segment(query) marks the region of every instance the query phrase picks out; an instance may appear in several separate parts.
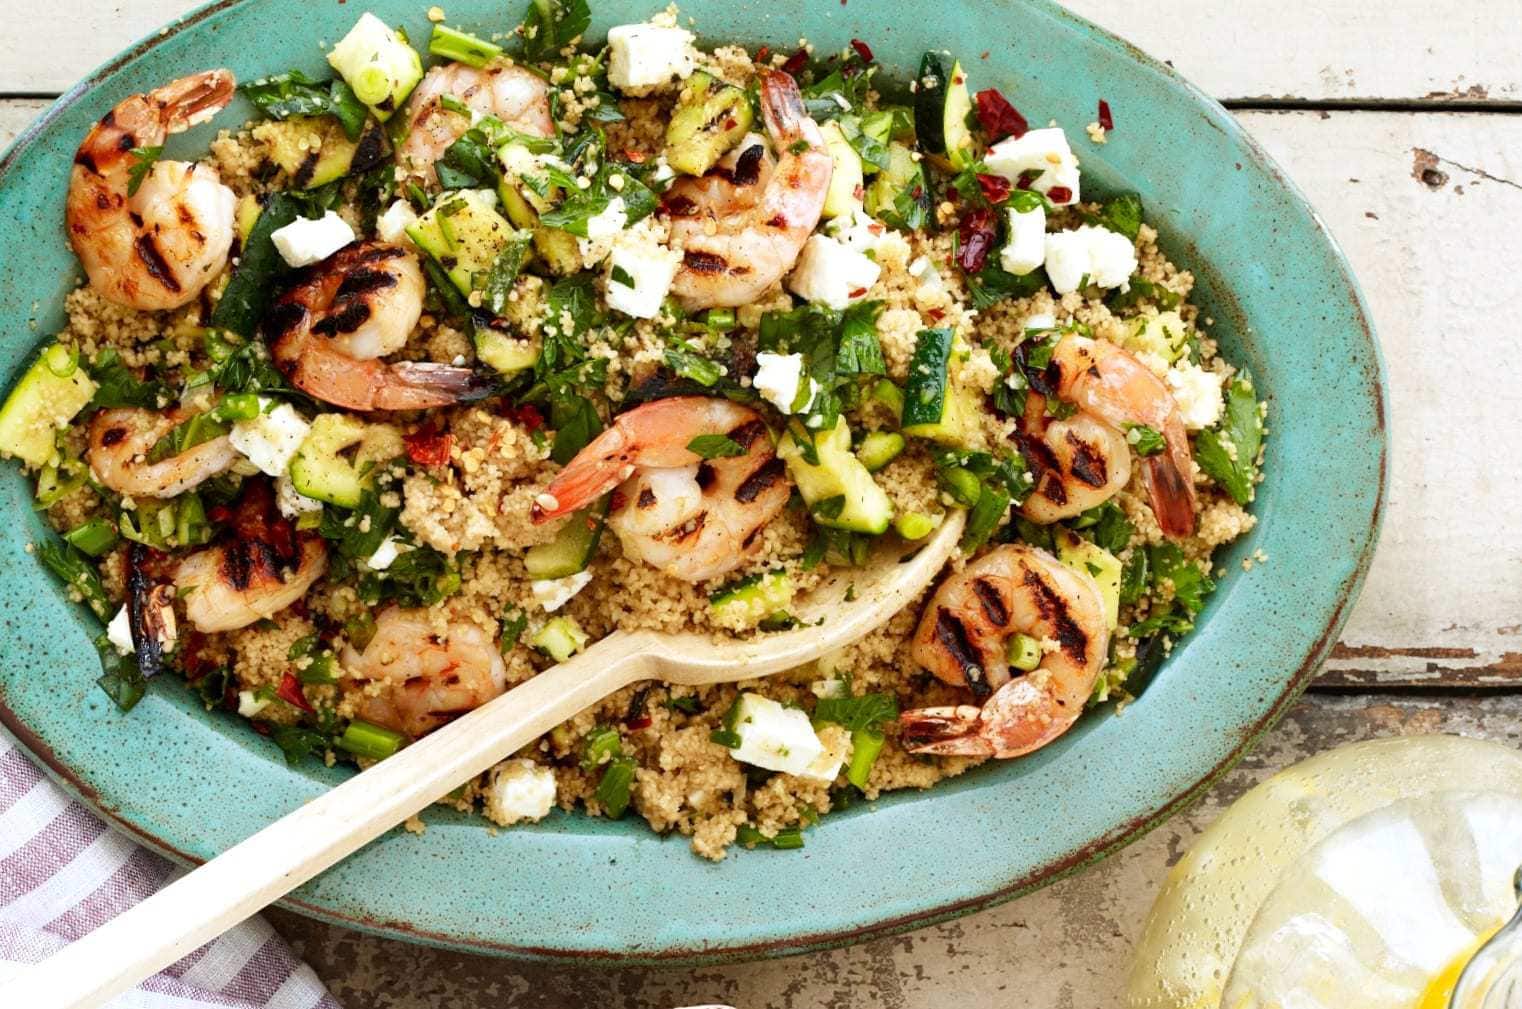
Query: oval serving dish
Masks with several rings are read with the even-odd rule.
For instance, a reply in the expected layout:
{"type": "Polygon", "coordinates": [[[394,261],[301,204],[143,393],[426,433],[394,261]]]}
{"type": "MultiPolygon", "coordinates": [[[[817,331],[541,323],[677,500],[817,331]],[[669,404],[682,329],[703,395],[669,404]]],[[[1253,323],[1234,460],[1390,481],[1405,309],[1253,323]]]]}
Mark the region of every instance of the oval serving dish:
{"type": "MultiPolygon", "coordinates": [[[[1066,126],[1083,160],[1085,191],[1138,190],[1168,256],[1197,275],[1195,299],[1231,358],[1248,366],[1270,408],[1269,463],[1254,506],[1258,527],[1216,557],[1226,574],[1194,631],[1166,659],[1122,718],[1093,712],[1056,743],[1025,759],[991,764],[923,793],[902,793],[828,817],[799,852],[737,851],[717,865],[692,856],[685,838],[657,838],[645,825],[556,813],[540,824],[489,834],[481,820],[431,811],[424,835],[395,831],[291,895],[286,906],[327,920],[400,938],[491,954],[618,961],[711,961],[793,953],[922,925],[1010,899],[1101,858],[1185,805],[1239,757],[1292,702],[1334,641],[1367,569],[1383,509],[1387,444],[1382,365],[1365,304],[1336,244],[1294,187],[1226,112],[1155,60],[1044,0],[944,0],[930,19],[893,0],[852,0],[848,6],[802,0],[688,0],[683,7],[706,43],[792,46],[802,34],[824,53],[865,38],[885,66],[907,76],[928,47],[960,55],[976,88],[998,87],[1034,120],[1066,126]],[[1114,108],[1117,130],[1102,148],[1082,139],[1101,97],[1114,108]],[[1272,560],[1244,574],[1240,560],[1261,550],[1272,560]]],[[[167,677],[126,717],[97,688],[92,622],[27,551],[45,533],[17,467],[0,470],[0,585],[7,661],[0,665],[0,719],[65,785],[145,843],[186,862],[209,858],[343,778],[347,770],[286,766],[278,750],[233,717],[205,712],[195,697],[167,677]]],[[[0,161],[0,260],[11,266],[0,292],[0,373],[8,387],[44,336],[61,326],[63,298],[80,276],[61,226],[70,159],[89,125],[122,97],[194,71],[227,65],[241,81],[293,68],[328,76],[318,40],[336,41],[365,9],[426,39],[425,5],[412,0],[314,4],[298,0],[224,0],[191,13],[94,72],[31,125],[0,161]]],[[[451,24],[504,32],[515,15],[496,2],[454,0],[451,24]]],[[[655,12],[657,3],[594,0],[592,37],[655,12]]],[[[200,127],[170,150],[203,150],[214,128],[200,127]]],[[[216,122],[233,127],[250,112],[241,99],[216,122]]]]}

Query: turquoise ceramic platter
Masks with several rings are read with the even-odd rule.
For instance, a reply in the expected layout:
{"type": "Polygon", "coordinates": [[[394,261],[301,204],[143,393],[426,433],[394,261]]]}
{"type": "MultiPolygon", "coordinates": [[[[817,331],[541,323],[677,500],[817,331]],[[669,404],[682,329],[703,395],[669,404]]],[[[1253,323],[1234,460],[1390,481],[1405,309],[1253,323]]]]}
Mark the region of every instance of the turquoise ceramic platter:
{"type": "MultiPolygon", "coordinates": [[[[1293,186],[1226,112],[1157,61],[1049,3],[1008,0],[690,0],[683,8],[707,43],[739,41],[790,49],[805,35],[824,53],[859,37],[907,78],[928,47],[961,56],[974,88],[999,87],[1033,122],[1065,125],[1082,160],[1086,193],[1138,189],[1170,255],[1198,277],[1197,298],[1232,359],[1248,364],[1271,410],[1267,477],[1257,492],[1257,528],[1218,559],[1227,573],[1193,634],[1174,650],[1124,715],[1094,712],[1055,744],[1026,759],[992,764],[924,793],[900,794],[827,817],[799,851],[736,851],[717,865],[691,855],[685,837],[658,838],[643,825],[557,813],[538,825],[489,834],[481,821],[431,812],[424,835],[395,831],[290,896],[291,909],[387,935],[487,953],[613,961],[721,960],[796,952],[932,922],[1012,898],[1097,860],[1180,808],[1240,756],[1292,701],[1329,649],[1358,591],[1378,530],[1385,488],[1387,444],[1383,370],[1366,306],[1334,241],[1293,186]],[[1102,97],[1113,107],[1116,130],[1101,148],[1083,135],[1102,97]],[[1239,561],[1261,549],[1271,560],[1244,574],[1239,561]]],[[[171,677],[124,717],[95,686],[94,626],[27,551],[44,534],[22,475],[11,464],[0,469],[0,610],[6,643],[0,678],[3,721],[56,777],[127,832],[186,863],[209,858],[343,778],[347,770],[286,766],[277,749],[233,717],[208,713],[171,677]]],[[[336,41],[364,8],[424,39],[429,29],[423,0],[222,0],[147,38],[70,91],[14,144],[0,163],[1,375],[8,387],[43,338],[61,325],[63,298],[79,276],[61,226],[70,160],[88,126],[124,96],[194,71],[227,65],[241,81],[294,67],[327,77],[319,40],[336,41]]],[[[466,29],[508,30],[514,16],[500,0],[451,0],[449,18],[466,29]]],[[[655,2],[593,0],[593,34],[654,13],[655,2]]],[[[182,151],[203,148],[212,134],[206,126],[180,139],[182,151]]],[[[249,111],[241,102],[217,120],[232,127],[249,111]]]]}

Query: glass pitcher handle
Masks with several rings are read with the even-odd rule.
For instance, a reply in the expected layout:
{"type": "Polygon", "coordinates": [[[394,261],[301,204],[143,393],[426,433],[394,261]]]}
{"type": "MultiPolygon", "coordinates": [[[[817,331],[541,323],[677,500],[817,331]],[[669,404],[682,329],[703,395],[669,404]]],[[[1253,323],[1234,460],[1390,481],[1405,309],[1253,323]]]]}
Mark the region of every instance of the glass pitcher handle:
{"type": "Polygon", "coordinates": [[[1522,867],[1514,875],[1514,889],[1519,899],[1519,908],[1510,920],[1474,955],[1461,974],[1449,1004],[1449,1009],[1522,1009],[1522,867]]]}

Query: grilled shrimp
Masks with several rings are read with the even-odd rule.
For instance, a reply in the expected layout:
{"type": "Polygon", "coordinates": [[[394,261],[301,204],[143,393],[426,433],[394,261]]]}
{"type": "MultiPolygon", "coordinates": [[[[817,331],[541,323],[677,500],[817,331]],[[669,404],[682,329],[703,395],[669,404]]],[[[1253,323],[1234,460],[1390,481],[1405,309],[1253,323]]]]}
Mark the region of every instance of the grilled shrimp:
{"type": "Polygon", "coordinates": [[[382,683],[381,692],[365,697],[358,711],[359,718],[417,738],[497,697],[506,689],[507,672],[501,654],[491,636],[471,622],[452,621],[443,635],[438,634],[427,610],[390,607],[377,615],[375,635],[362,652],[348,645],[341,658],[343,668],[356,678],[382,683]]]}
{"type": "Polygon", "coordinates": [[[352,410],[415,410],[444,406],[484,394],[487,389],[468,368],[424,362],[386,363],[378,359],[403,347],[421,315],[425,286],[420,266],[412,252],[370,240],[343,248],[325,261],[309,267],[271,309],[262,323],[276,367],[298,388],[315,398],[352,410]]]}
{"type": "Polygon", "coordinates": [[[1036,488],[1024,505],[1024,514],[1035,522],[1050,522],[1081,513],[1114,495],[1130,478],[1130,454],[1123,431],[1130,425],[1144,425],[1157,431],[1164,437],[1164,450],[1142,460],[1142,478],[1161,531],[1174,540],[1193,534],[1195,527],[1192,454],[1183,418],[1165,383],[1130,353],[1106,341],[1068,334],[1056,344],[1049,367],[1031,379],[1036,394],[1028,395],[1026,413],[1020,423],[1019,444],[1037,476],[1036,488]],[[1051,422],[1045,415],[1043,395],[1050,395],[1076,406],[1080,412],[1064,422],[1051,422]]]}
{"type": "Polygon", "coordinates": [[[177,426],[194,416],[196,411],[178,408],[162,412],[141,408],[114,408],[100,411],[92,420],[86,454],[92,473],[100,483],[119,493],[130,497],[167,498],[173,497],[228,469],[237,459],[237,452],[226,435],[196,445],[176,455],[152,463],[148,457],[155,444],[177,426]]]}
{"type": "Polygon", "coordinates": [[[126,575],[128,625],[138,668],[144,677],[152,677],[163,670],[165,656],[173,651],[177,642],[177,626],[173,605],[177,593],[173,586],[156,582],[150,573],[150,555],[147,547],[133,542],[127,552],[126,575]]]}
{"type": "Polygon", "coordinates": [[[907,710],[900,718],[901,735],[911,752],[1008,758],[1030,753],[1063,734],[1078,718],[1106,659],[1109,633],[1102,595],[1092,576],[1066,566],[1045,551],[1022,545],[1005,545],[996,548],[946,579],[933,595],[913,638],[913,659],[945,683],[968,687],[981,704],[907,710]],[[1053,644],[1036,669],[1012,680],[1006,652],[1008,639],[1019,632],[1053,644]]]}
{"type": "Polygon", "coordinates": [[[299,600],[328,567],[325,542],[315,532],[297,532],[277,510],[269,481],[257,478],[248,480],[231,519],[231,531],[222,542],[185,557],[179,564],[173,581],[185,602],[187,617],[199,632],[208,633],[237,629],[274,615],[299,600]]]}
{"type": "Polygon", "coordinates": [[[228,104],[234,93],[234,77],[225,68],[181,78],[151,92],[127,97],[92,128],[75,156],[66,203],[66,225],[70,240],[94,289],[113,302],[143,310],[168,310],[189,303],[225,267],[234,234],[235,193],[221,183],[217,170],[209,165],[162,160],[151,163],[134,188],[131,180],[143,149],[161,147],[166,137],[206,121],[228,104]]]}
{"type": "Polygon", "coordinates": [[[512,129],[538,137],[552,137],[555,133],[546,81],[519,66],[503,65],[477,69],[462,63],[452,63],[431,69],[412,93],[406,113],[410,131],[397,152],[398,165],[410,174],[423,178],[448,147],[472,126],[471,117],[444,107],[440,99],[449,95],[478,114],[495,116],[512,129]]]}
{"type": "Polygon", "coordinates": [[[783,462],[775,456],[771,434],[758,412],[725,399],[690,396],[652,401],[618,416],[610,427],[591,442],[554,478],[531,512],[534,523],[542,523],[584,507],[617,486],[608,520],[628,555],[639,558],[676,578],[696,582],[718,577],[736,568],[760,547],[759,531],[785,507],[791,488],[783,462]],[[741,455],[704,460],[687,446],[700,435],[725,435],[741,447],[741,455]]]}
{"type": "Polygon", "coordinates": [[[832,172],[832,162],[817,124],[807,115],[795,80],[782,71],[768,71],[761,81],[761,103],[770,140],[780,155],[773,164],[758,138],[747,138],[720,167],[699,178],[679,179],[666,194],[662,205],[671,217],[671,245],[683,249],[683,261],[671,289],[687,310],[750,304],[791,269],[822,214],[832,172]]]}

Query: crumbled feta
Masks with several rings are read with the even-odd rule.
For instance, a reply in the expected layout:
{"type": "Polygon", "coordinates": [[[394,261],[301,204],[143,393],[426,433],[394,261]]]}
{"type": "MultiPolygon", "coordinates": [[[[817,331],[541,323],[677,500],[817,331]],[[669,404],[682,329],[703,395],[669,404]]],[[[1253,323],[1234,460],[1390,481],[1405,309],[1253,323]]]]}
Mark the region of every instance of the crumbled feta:
{"type": "Polygon", "coordinates": [[[808,239],[787,282],[789,290],[810,302],[821,303],[838,310],[846,308],[852,301],[862,299],[879,277],[880,266],[870,258],[825,235],[815,234],[808,239]]]}
{"type": "Polygon", "coordinates": [[[694,35],[685,29],[643,23],[616,26],[608,32],[607,42],[609,47],[608,78],[612,85],[621,90],[648,89],[690,76],[696,68],[696,51],[693,45],[694,35]]]}
{"type": "Polygon", "coordinates": [[[276,507],[283,516],[294,519],[303,514],[322,511],[323,506],[322,502],[302,494],[296,488],[292,479],[288,473],[281,473],[276,482],[276,507]]]}
{"type": "Polygon", "coordinates": [[[830,221],[826,228],[828,235],[852,251],[865,254],[875,252],[879,245],[889,232],[887,226],[866,213],[864,209],[857,207],[850,214],[840,216],[830,221]]]}
{"type": "Polygon", "coordinates": [[[1058,294],[1067,294],[1088,283],[1104,288],[1126,287],[1138,264],[1133,243],[1124,236],[1101,227],[1082,225],[1079,229],[1049,234],[1045,238],[1045,264],[1048,277],[1058,294]]]}
{"type": "Polygon", "coordinates": [[[681,253],[670,249],[655,238],[649,230],[636,228],[615,241],[608,263],[606,300],[609,307],[635,318],[650,319],[657,316],[681,264],[681,253]]]}
{"type": "Polygon", "coordinates": [[[483,792],[483,806],[486,817],[503,827],[522,822],[537,822],[549,814],[554,807],[556,796],[556,780],[552,770],[525,758],[516,758],[496,765],[483,792]]]}
{"type": "Polygon", "coordinates": [[[797,775],[806,773],[823,752],[824,747],[813,728],[808,715],[800,709],[785,707],[776,701],[753,693],[745,693],[738,698],[734,730],[741,740],[740,746],[730,749],[731,756],[742,762],[771,770],[797,775]]]}
{"type": "Polygon", "coordinates": [[[1211,427],[1218,422],[1223,411],[1222,377],[1186,360],[1178,363],[1167,371],[1166,380],[1186,427],[1191,430],[1201,430],[1211,427]]]}
{"type": "Polygon", "coordinates": [[[629,221],[623,197],[613,197],[606,208],[599,213],[588,218],[586,223],[588,240],[594,242],[612,237],[623,231],[629,221]]]}
{"type": "Polygon", "coordinates": [[[1000,175],[1017,184],[1026,172],[1040,172],[1030,183],[1030,188],[1047,196],[1056,205],[1070,205],[1079,202],[1079,166],[1063,130],[1057,126],[1029,131],[1019,138],[1011,137],[997,143],[988,150],[985,161],[990,172],[1000,175]],[[1055,188],[1069,190],[1064,199],[1053,198],[1050,191],[1055,188]]]}
{"type": "Polygon", "coordinates": [[[271,233],[271,239],[284,261],[291,267],[304,267],[321,261],[354,241],[357,236],[349,224],[335,212],[328,210],[321,219],[299,218],[271,233]]]}
{"type": "MultiPolygon", "coordinates": [[[[761,397],[771,403],[783,414],[794,413],[794,405],[798,398],[800,384],[803,379],[803,358],[799,352],[785,355],[768,352],[761,352],[756,355],[757,371],[752,380],[752,386],[761,397]]],[[[819,385],[809,377],[809,394],[807,400],[797,412],[806,412],[817,394],[819,385]]]]}
{"type": "Polygon", "coordinates": [[[802,772],[800,776],[828,783],[833,782],[850,756],[851,750],[851,737],[848,731],[837,725],[828,725],[817,733],[822,749],[818,757],[802,772]]]}
{"type": "Polygon", "coordinates": [[[248,690],[241,690],[237,693],[239,698],[237,711],[240,717],[252,718],[264,710],[271,703],[269,698],[259,698],[255,692],[248,690]]]}
{"type": "Polygon", "coordinates": [[[236,421],[228,435],[232,446],[266,475],[277,477],[284,474],[310,429],[310,424],[288,404],[272,405],[273,401],[260,397],[260,414],[253,419],[236,421]]]}
{"type": "Polygon", "coordinates": [[[130,627],[130,617],[127,606],[123,605],[107,626],[107,638],[120,654],[125,655],[132,654],[135,650],[130,627]]]}
{"type": "Polygon", "coordinates": [[[1041,204],[1026,212],[1009,209],[1008,240],[1000,254],[1001,267],[1007,272],[1019,276],[1027,275],[1044,264],[1045,256],[1046,212],[1041,204]]]}
{"type": "Polygon", "coordinates": [[[542,579],[532,581],[530,586],[532,594],[546,612],[554,612],[561,608],[592,580],[592,572],[584,570],[566,577],[557,579],[542,579]]]}
{"type": "Polygon", "coordinates": [[[1048,330],[1057,328],[1057,320],[1052,313],[1034,313],[1025,319],[1022,328],[1026,330],[1048,330]]]}
{"type": "Polygon", "coordinates": [[[664,153],[657,157],[654,170],[647,181],[652,185],[664,191],[668,182],[674,179],[676,174],[670,165],[664,153]]]}
{"type": "Polygon", "coordinates": [[[385,242],[398,245],[408,244],[410,240],[406,233],[406,229],[418,220],[418,216],[410,203],[405,200],[396,200],[386,211],[377,218],[376,224],[378,237],[385,242]]]}
{"type": "Polygon", "coordinates": [[[382,571],[388,569],[402,553],[411,550],[410,546],[397,540],[394,536],[387,536],[364,562],[365,566],[372,571],[382,571]]]}

